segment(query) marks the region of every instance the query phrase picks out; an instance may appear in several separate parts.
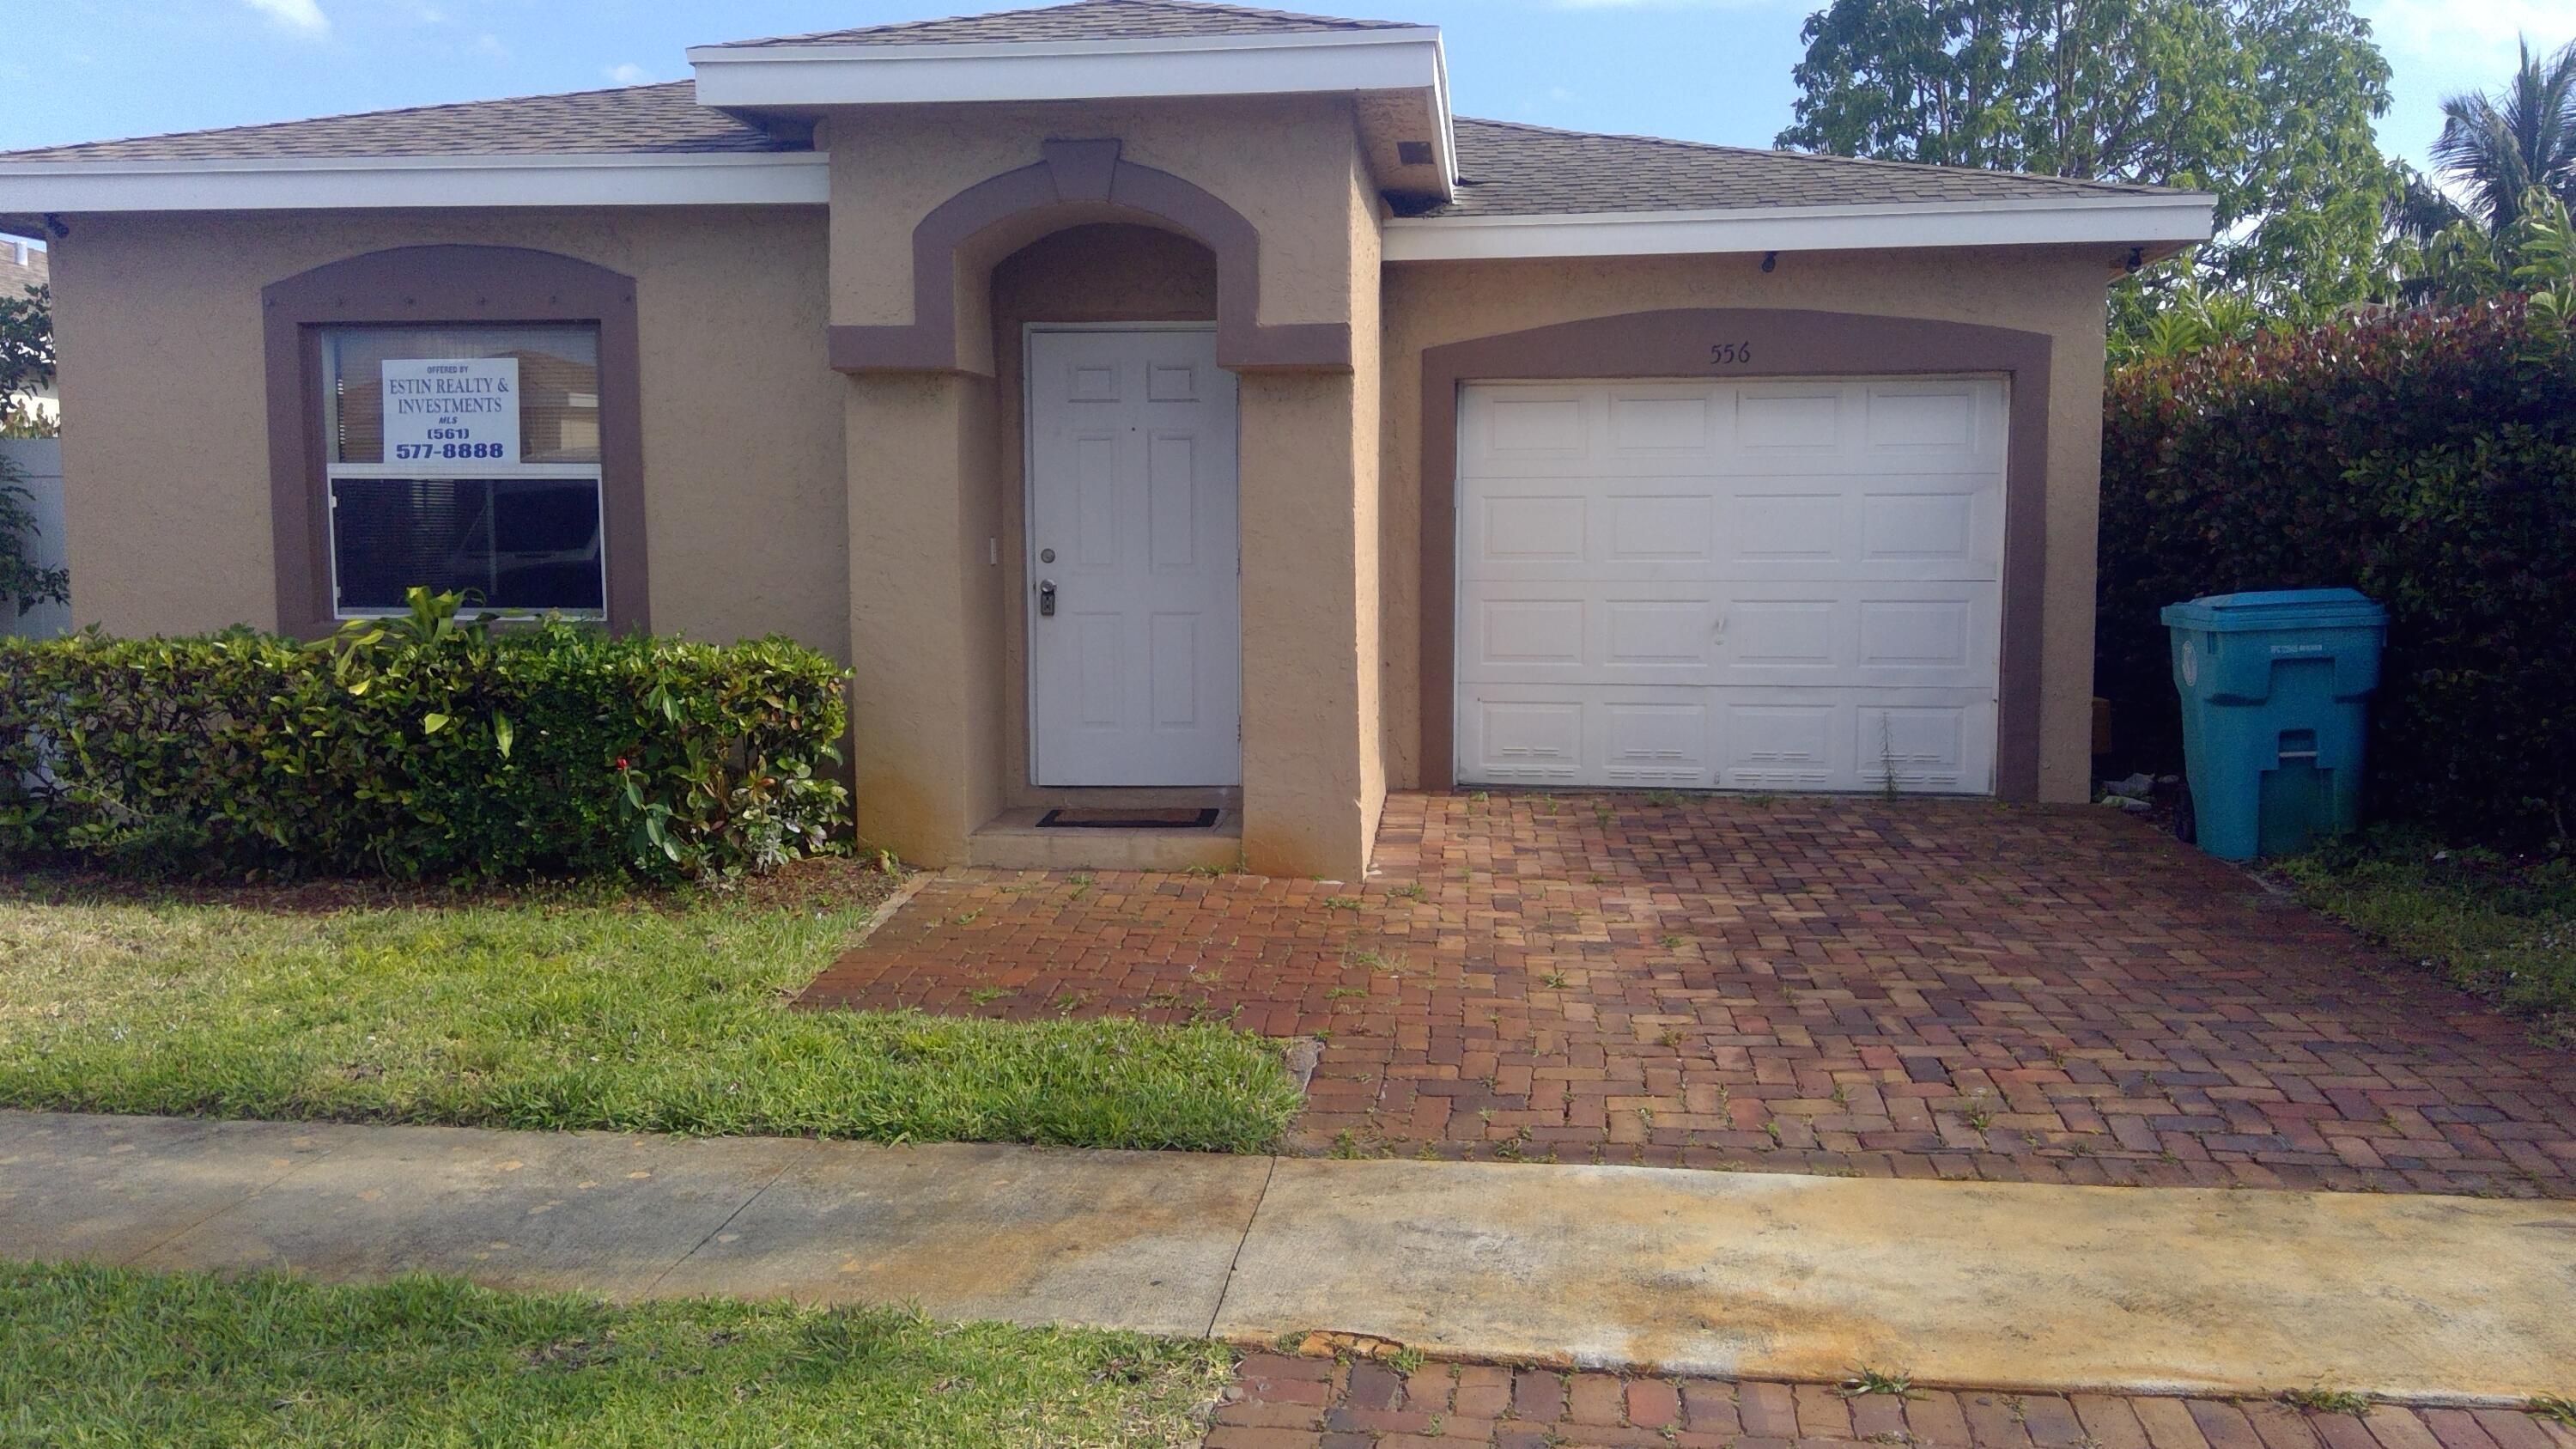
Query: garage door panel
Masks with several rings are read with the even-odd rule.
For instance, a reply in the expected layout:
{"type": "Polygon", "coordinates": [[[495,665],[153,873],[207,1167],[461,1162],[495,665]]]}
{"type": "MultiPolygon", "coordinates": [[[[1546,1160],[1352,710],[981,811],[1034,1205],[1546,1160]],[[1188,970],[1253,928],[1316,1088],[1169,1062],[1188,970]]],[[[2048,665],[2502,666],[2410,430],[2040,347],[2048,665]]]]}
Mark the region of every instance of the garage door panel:
{"type": "Polygon", "coordinates": [[[1982,379],[1881,380],[1864,385],[1867,421],[1862,437],[1869,467],[1893,466],[1961,471],[2000,471],[2005,451],[2004,402],[2001,385],[1982,379]]]}
{"type": "Polygon", "coordinates": [[[1616,583],[1480,582],[1463,588],[1455,672],[1462,682],[1502,684],[1525,680],[1594,685],[1685,684],[1701,687],[1837,685],[1858,688],[1992,688],[1999,626],[1996,590],[1978,584],[1779,583],[1635,579],[1616,583]]]}
{"type": "Polygon", "coordinates": [[[1999,629],[2005,402],[2001,383],[1976,377],[1470,385],[1461,406],[1456,717],[1459,779],[1532,784],[1818,789],[1991,790],[1999,629]]]}
{"type": "Polygon", "coordinates": [[[1933,694],[1781,689],[1727,691],[1569,686],[1516,686],[1471,689],[1462,700],[1459,730],[1462,779],[1484,783],[1631,788],[1724,788],[1750,790],[1874,791],[1887,788],[1891,775],[1898,791],[1980,794],[1992,790],[1993,703],[1986,698],[1933,694]]]}

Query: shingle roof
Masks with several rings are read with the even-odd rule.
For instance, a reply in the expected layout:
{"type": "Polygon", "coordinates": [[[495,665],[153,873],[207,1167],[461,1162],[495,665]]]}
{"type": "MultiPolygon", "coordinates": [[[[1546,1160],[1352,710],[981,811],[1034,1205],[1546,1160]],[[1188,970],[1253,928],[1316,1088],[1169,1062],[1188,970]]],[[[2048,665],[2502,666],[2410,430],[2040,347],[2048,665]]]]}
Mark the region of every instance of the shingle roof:
{"type": "MultiPolygon", "coordinates": [[[[1411,216],[1458,217],[1675,211],[2156,194],[2156,188],[1580,132],[1461,117],[1455,120],[1460,181],[1455,201],[1407,208],[1411,216]]],[[[690,81],[595,91],[466,103],[1,153],[9,162],[162,161],[443,156],[450,155],[763,153],[806,149],[720,111],[696,104],[690,81]]],[[[1103,10],[1275,15],[1171,0],[1082,0],[1053,10],[1016,13],[1027,16],[1103,10]]]]}
{"type": "Polygon", "coordinates": [[[1062,5],[741,41],[720,48],[751,48],[786,45],[880,45],[1098,41],[1185,37],[1206,37],[1413,28],[1409,23],[1308,15],[1201,0],[1076,0],[1062,5]]]}
{"type": "Polygon", "coordinates": [[[389,157],[490,154],[634,154],[802,150],[726,113],[695,104],[693,82],[681,81],[605,90],[450,104],[131,139],[92,142],[0,154],[8,161],[83,161],[389,157]]]}
{"type": "Polygon", "coordinates": [[[1952,201],[2065,199],[2071,195],[2153,195],[2161,188],[1726,146],[1643,137],[1573,132],[1513,123],[1460,117],[1455,120],[1459,182],[1455,201],[1409,209],[1411,216],[1446,217],[1675,211],[1952,201]]]}

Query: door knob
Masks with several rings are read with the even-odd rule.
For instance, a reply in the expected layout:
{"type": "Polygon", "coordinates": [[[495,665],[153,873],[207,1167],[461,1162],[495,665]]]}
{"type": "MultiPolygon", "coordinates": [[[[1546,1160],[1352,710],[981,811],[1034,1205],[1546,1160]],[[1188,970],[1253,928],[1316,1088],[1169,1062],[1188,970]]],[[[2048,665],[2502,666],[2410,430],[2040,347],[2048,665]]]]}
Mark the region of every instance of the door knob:
{"type": "Polygon", "coordinates": [[[1038,586],[1039,612],[1042,617],[1052,617],[1056,614],[1057,596],[1057,585],[1051,580],[1042,580],[1038,586]]]}

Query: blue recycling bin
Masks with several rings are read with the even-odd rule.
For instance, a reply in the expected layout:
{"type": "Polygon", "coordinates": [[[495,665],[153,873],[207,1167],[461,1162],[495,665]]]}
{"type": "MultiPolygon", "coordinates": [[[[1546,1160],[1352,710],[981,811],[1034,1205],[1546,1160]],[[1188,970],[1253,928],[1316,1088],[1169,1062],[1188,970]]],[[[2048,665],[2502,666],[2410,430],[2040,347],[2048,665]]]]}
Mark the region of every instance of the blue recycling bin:
{"type": "Polygon", "coordinates": [[[2169,606],[2160,615],[2170,632],[2174,683],[2180,693],[2192,838],[2211,855],[2233,860],[2297,853],[2324,839],[2359,827],[2367,703],[2378,682],[2386,625],[2385,609],[2351,588],[2325,588],[2218,595],[2169,606]]]}

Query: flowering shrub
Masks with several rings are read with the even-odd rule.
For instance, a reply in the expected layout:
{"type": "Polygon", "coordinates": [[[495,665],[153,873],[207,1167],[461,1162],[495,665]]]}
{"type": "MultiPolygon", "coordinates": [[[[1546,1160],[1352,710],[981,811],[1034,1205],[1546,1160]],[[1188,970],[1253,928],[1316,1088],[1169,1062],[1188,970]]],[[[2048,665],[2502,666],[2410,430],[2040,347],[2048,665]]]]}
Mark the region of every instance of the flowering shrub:
{"type": "Polygon", "coordinates": [[[505,633],[459,618],[459,598],[414,590],[408,617],[352,623],[331,639],[308,644],[243,630],[190,638],[117,639],[90,633],[44,642],[0,638],[0,853],[65,854],[137,869],[304,870],[463,879],[622,870],[649,876],[722,876],[765,869],[822,847],[846,813],[846,790],[829,775],[846,722],[841,670],[824,656],[782,639],[718,646],[604,632],[561,622],[505,633]]]}
{"type": "Polygon", "coordinates": [[[2114,701],[2122,751],[2133,764],[2166,768],[2180,762],[2179,720],[2159,606],[2209,593],[2348,583],[2386,604],[2392,614],[2382,688],[2373,703],[2371,793],[2375,811],[2482,834],[2565,834],[2576,821],[2576,488],[2576,342],[2559,310],[2508,297],[2459,308],[2353,321],[2132,365],[2113,376],[2106,403],[2095,688],[2114,701]]]}

